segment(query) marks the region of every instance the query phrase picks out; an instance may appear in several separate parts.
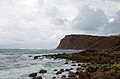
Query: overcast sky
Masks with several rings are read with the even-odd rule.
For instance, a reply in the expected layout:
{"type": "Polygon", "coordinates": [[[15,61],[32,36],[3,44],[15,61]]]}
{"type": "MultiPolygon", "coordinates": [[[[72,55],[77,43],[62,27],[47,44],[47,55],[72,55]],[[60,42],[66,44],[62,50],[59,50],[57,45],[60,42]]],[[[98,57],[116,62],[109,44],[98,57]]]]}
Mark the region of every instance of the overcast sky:
{"type": "Polygon", "coordinates": [[[119,34],[120,32],[120,0],[0,0],[0,48],[56,48],[59,43],[60,39],[64,37],[65,35],[70,34],[87,34],[100,35],[104,35],[119,34]]]}

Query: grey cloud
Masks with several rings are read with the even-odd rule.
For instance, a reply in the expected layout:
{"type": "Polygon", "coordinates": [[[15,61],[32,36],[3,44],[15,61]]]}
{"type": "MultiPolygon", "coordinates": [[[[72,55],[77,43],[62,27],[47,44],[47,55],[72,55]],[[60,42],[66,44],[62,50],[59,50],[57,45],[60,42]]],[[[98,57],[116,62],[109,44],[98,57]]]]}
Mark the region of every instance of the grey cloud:
{"type": "Polygon", "coordinates": [[[109,2],[116,3],[120,3],[120,0],[99,0],[102,2],[107,2],[105,3],[109,2]]]}
{"type": "Polygon", "coordinates": [[[106,26],[106,31],[107,29],[109,33],[116,34],[116,33],[119,34],[120,32],[120,11],[116,13],[116,18],[115,16],[114,21],[109,23],[108,21],[108,24],[106,26]]]}
{"type": "Polygon", "coordinates": [[[45,10],[46,16],[47,17],[49,17],[51,22],[52,23],[57,26],[64,26],[68,21],[65,17],[65,19],[61,16],[60,12],[61,13],[57,7],[53,6],[47,6],[45,10]]]}
{"type": "Polygon", "coordinates": [[[0,48],[5,47],[3,48],[7,47],[12,48],[10,47],[23,48],[21,47],[28,48],[33,48],[31,47],[38,48],[53,48],[57,46],[58,44],[58,42],[64,35],[74,33],[78,33],[82,31],[82,32],[87,33],[94,33],[98,32],[99,33],[103,33],[107,32],[107,34],[112,33],[119,33],[119,31],[120,27],[119,26],[120,24],[119,19],[120,21],[119,13],[115,15],[117,15],[118,16],[113,19],[115,19],[113,22],[109,23],[109,21],[108,16],[104,14],[104,11],[105,11],[108,13],[113,13],[119,10],[118,9],[116,5],[116,2],[109,1],[112,4],[107,3],[107,1],[99,3],[101,1],[99,0],[63,0],[59,1],[55,0],[0,0],[0,48]],[[89,7],[82,7],[84,5],[92,6],[91,8],[89,7]],[[110,11],[106,11],[109,9],[109,7],[110,6],[115,8],[110,8],[111,10],[110,11]],[[109,5],[105,5],[103,6],[104,3],[110,4],[109,5]],[[93,1],[94,4],[93,6],[92,1],[93,1]],[[97,7],[95,6],[100,5],[97,7]],[[94,9],[92,9],[93,8],[94,5],[94,9]],[[87,3],[85,2],[88,1],[87,3]],[[102,9],[105,8],[104,10],[102,9]],[[61,26],[63,27],[58,27],[61,26]],[[80,6],[80,10],[79,8],[80,6]],[[99,10],[98,8],[99,6],[99,10]]]}
{"type": "Polygon", "coordinates": [[[104,10],[100,9],[93,9],[87,6],[84,7],[82,7],[82,10],[81,8],[78,14],[72,22],[72,26],[74,30],[75,28],[77,31],[81,31],[85,33],[96,34],[96,33],[99,34],[103,34],[101,35],[107,34],[105,35],[113,34],[117,34],[115,33],[119,34],[120,32],[119,33],[120,25],[120,11],[116,13],[116,16],[112,18],[115,19],[111,22],[108,21],[111,19],[109,16],[105,15],[104,10]]]}
{"type": "Polygon", "coordinates": [[[109,1],[120,2],[120,0],[111,0],[109,1]]]}
{"type": "Polygon", "coordinates": [[[87,6],[86,6],[82,7],[82,8],[79,12],[75,19],[73,21],[73,28],[88,32],[94,32],[99,31],[99,28],[103,26],[105,25],[103,24],[105,24],[107,20],[103,10],[97,9],[96,10],[92,9],[87,6]]]}
{"type": "Polygon", "coordinates": [[[62,26],[67,25],[65,24],[69,21],[67,19],[57,18],[52,18],[51,22],[52,21],[55,25],[61,26],[62,24],[62,26]]]}
{"type": "Polygon", "coordinates": [[[56,17],[59,12],[60,11],[56,8],[58,7],[53,6],[50,6],[46,7],[46,15],[49,17],[56,17]]]}

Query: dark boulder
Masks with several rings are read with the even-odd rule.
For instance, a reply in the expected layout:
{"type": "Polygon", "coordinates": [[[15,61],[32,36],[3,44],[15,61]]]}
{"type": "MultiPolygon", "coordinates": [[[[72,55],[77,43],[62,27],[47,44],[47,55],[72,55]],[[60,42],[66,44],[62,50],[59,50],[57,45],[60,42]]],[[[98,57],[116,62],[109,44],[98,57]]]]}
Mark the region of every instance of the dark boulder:
{"type": "Polygon", "coordinates": [[[115,75],[117,76],[103,76],[102,79],[120,79],[120,75],[115,75]]]}
{"type": "Polygon", "coordinates": [[[65,69],[65,71],[70,71],[70,69],[65,69]]]}
{"type": "Polygon", "coordinates": [[[59,71],[55,74],[57,75],[62,74],[62,71],[59,71]]]}
{"type": "Polygon", "coordinates": [[[86,64],[82,64],[81,67],[87,67],[87,65],[86,64]]]}
{"type": "Polygon", "coordinates": [[[81,66],[81,64],[78,64],[78,66],[81,66]]]}
{"type": "Polygon", "coordinates": [[[38,59],[40,57],[38,56],[34,56],[34,60],[38,59]]]}
{"type": "Polygon", "coordinates": [[[56,69],[54,69],[54,71],[59,71],[56,69]]]}
{"type": "MultiPolygon", "coordinates": [[[[79,75],[79,79],[90,79],[90,74],[87,72],[80,72],[79,75]]],[[[94,79],[94,78],[93,77],[93,79],[94,79]]],[[[97,79],[97,78],[96,77],[96,79],[97,79]]]]}
{"type": "Polygon", "coordinates": [[[52,76],[52,79],[56,79],[55,75],[53,78],[52,76]]]}
{"type": "Polygon", "coordinates": [[[86,69],[86,70],[91,73],[96,72],[98,68],[93,66],[91,66],[86,69]]]}
{"type": "Polygon", "coordinates": [[[61,72],[64,72],[64,69],[60,69],[61,72]]]}
{"type": "Polygon", "coordinates": [[[76,77],[76,73],[70,71],[68,77],[76,77]]]}
{"type": "Polygon", "coordinates": [[[75,69],[78,71],[79,71],[83,70],[80,68],[75,69]]]}
{"type": "Polygon", "coordinates": [[[37,73],[33,73],[29,74],[29,77],[33,77],[37,76],[37,73]]]}
{"type": "Polygon", "coordinates": [[[40,73],[47,73],[47,70],[43,70],[43,69],[38,72],[40,73]]]}
{"type": "Polygon", "coordinates": [[[32,57],[30,54],[29,57],[32,57]]]}
{"type": "Polygon", "coordinates": [[[74,65],[70,65],[72,66],[76,66],[76,64],[72,64],[74,65]]]}
{"type": "Polygon", "coordinates": [[[38,77],[32,77],[32,79],[42,79],[42,77],[40,76],[36,76],[38,77]]]}
{"type": "Polygon", "coordinates": [[[66,75],[62,75],[61,79],[66,79],[66,75]]]}
{"type": "Polygon", "coordinates": [[[34,56],[34,60],[39,59],[43,59],[45,57],[41,56],[37,55],[39,56],[34,56]]]}
{"type": "Polygon", "coordinates": [[[70,68],[70,70],[73,70],[73,68],[70,68]]]}
{"type": "Polygon", "coordinates": [[[65,62],[65,64],[68,64],[68,62],[65,62]]]}

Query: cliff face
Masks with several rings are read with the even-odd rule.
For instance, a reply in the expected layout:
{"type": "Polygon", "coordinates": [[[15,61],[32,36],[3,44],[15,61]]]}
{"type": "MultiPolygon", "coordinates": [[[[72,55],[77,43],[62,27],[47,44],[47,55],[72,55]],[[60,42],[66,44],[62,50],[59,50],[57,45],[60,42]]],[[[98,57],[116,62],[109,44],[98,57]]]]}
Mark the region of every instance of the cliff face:
{"type": "Polygon", "coordinates": [[[118,46],[120,46],[120,36],[98,36],[84,35],[66,35],[60,42],[59,47],[58,45],[57,49],[108,49],[118,46]]]}

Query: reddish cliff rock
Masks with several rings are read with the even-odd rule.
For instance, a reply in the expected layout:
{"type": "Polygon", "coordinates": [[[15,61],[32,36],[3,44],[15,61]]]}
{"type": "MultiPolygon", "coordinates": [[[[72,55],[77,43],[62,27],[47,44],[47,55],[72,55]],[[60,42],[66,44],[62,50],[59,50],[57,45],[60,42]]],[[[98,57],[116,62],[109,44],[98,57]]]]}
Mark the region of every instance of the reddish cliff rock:
{"type": "Polygon", "coordinates": [[[120,46],[120,37],[116,36],[98,36],[84,35],[66,35],[60,42],[59,47],[58,45],[57,49],[108,49],[118,46],[120,46]]]}

